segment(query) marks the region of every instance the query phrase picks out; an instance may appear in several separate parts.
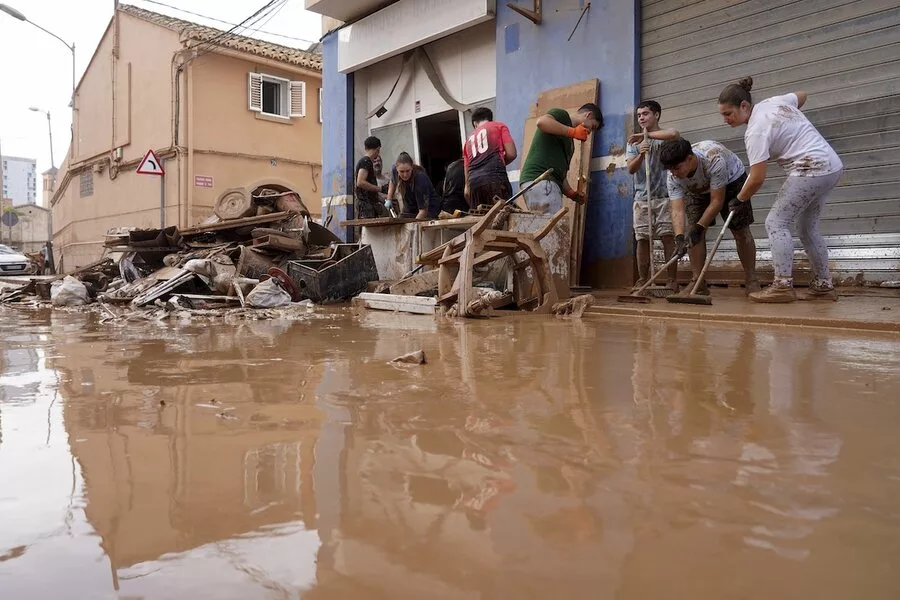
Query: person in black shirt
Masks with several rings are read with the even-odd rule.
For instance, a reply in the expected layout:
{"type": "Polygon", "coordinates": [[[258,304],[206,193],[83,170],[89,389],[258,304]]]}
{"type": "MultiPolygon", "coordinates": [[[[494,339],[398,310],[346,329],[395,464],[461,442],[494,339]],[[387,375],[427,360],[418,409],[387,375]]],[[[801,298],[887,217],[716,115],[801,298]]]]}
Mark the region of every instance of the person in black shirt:
{"type": "Polygon", "coordinates": [[[443,197],[442,210],[450,214],[457,210],[464,212],[469,212],[469,205],[464,193],[465,183],[465,165],[463,159],[459,159],[447,165],[443,188],[443,197]]]}
{"type": "Polygon", "coordinates": [[[356,204],[355,210],[356,218],[363,219],[390,216],[382,201],[379,187],[376,176],[376,171],[373,160],[380,157],[381,141],[376,136],[370,136],[364,141],[365,155],[357,162],[356,169],[355,200],[356,204]]]}
{"type": "Polygon", "coordinates": [[[401,216],[419,219],[436,219],[441,209],[441,198],[436,191],[427,174],[421,166],[415,164],[411,157],[406,153],[401,153],[397,160],[396,167],[398,176],[397,191],[400,195],[402,200],[402,212],[401,216]]]}

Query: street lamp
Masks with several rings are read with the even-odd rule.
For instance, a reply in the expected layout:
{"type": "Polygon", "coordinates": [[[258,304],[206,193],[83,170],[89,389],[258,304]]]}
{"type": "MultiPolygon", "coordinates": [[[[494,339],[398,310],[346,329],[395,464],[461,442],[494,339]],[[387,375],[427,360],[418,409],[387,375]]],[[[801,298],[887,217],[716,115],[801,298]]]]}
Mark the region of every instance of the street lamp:
{"type": "Polygon", "coordinates": [[[45,111],[39,108],[35,107],[29,107],[29,110],[35,112],[45,113],[47,118],[48,124],[48,128],[50,148],[51,168],[55,168],[55,164],[53,152],[52,128],[51,125],[51,116],[49,111],[45,111]]]}
{"type": "Polygon", "coordinates": [[[76,69],[75,64],[75,47],[74,43],[70,44],[55,34],[35,23],[27,19],[25,15],[16,9],[5,4],[0,4],[0,12],[3,12],[16,19],[30,24],[50,35],[61,42],[71,52],[72,58],[72,90],[71,105],[74,110],[75,78],[76,69]]]}

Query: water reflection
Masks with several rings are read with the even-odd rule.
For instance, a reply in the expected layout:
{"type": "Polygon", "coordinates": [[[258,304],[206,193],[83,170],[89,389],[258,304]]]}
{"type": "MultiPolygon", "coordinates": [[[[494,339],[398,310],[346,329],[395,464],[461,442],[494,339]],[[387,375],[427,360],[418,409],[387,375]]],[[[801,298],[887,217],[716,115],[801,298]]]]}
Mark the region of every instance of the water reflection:
{"type": "Polygon", "coordinates": [[[149,324],[111,329],[77,315],[33,316],[3,328],[0,424],[0,518],[0,588],[21,596],[65,596],[78,589],[86,597],[323,598],[580,598],[854,596],[859,589],[900,591],[890,563],[900,544],[894,499],[900,480],[900,460],[891,429],[898,416],[900,343],[804,333],[654,322],[567,321],[525,317],[458,323],[386,314],[351,316],[343,311],[297,323],[260,322],[174,329],[149,324]],[[429,358],[426,366],[397,367],[389,359],[421,347],[429,358]],[[59,565],[60,577],[42,577],[47,564],[59,565]]]}

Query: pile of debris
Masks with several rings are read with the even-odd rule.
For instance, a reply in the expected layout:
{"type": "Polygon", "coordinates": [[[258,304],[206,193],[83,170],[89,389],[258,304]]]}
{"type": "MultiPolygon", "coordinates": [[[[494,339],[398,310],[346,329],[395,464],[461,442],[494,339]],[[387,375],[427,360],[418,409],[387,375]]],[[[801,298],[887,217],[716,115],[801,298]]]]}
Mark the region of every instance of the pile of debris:
{"type": "Polygon", "coordinates": [[[104,258],[64,276],[32,280],[26,285],[0,292],[0,302],[26,302],[35,297],[56,306],[79,306],[98,302],[108,305],[127,305],[132,309],[164,307],[192,310],[219,308],[242,308],[271,309],[307,300],[317,303],[339,302],[353,297],[378,278],[371,246],[342,243],[336,235],[311,219],[310,213],[296,193],[278,186],[267,186],[252,191],[242,188],[227,190],[217,201],[214,215],[195,227],[181,230],[174,226],[163,229],[119,229],[106,234],[104,258]]]}

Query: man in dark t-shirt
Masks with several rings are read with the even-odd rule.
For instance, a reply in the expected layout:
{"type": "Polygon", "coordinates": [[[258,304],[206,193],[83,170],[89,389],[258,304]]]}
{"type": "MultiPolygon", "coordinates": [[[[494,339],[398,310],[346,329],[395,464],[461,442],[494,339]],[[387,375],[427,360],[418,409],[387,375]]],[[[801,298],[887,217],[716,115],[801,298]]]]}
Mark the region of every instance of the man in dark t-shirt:
{"type": "Polygon", "coordinates": [[[370,136],[364,141],[365,155],[356,163],[355,206],[356,218],[363,219],[390,216],[382,201],[373,160],[380,156],[381,143],[378,137],[370,136]]]}
{"type": "Polygon", "coordinates": [[[442,210],[452,215],[456,209],[467,213],[470,207],[464,195],[465,179],[465,167],[463,159],[458,159],[447,166],[442,191],[442,210]]]}

